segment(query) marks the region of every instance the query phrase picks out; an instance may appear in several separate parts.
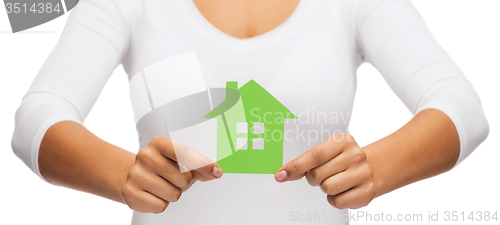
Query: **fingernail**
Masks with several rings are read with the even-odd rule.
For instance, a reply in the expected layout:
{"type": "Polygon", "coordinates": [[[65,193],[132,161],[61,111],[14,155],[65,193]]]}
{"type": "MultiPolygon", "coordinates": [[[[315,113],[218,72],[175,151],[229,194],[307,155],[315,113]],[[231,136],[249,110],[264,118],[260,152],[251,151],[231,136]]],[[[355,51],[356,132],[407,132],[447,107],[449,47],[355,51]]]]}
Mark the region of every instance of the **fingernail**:
{"type": "Polygon", "coordinates": [[[287,172],[284,170],[279,171],[276,175],[277,182],[278,181],[280,182],[285,180],[287,176],[287,172]]]}
{"type": "Polygon", "coordinates": [[[212,173],[216,178],[220,178],[222,175],[222,169],[218,167],[214,167],[212,173]]]}

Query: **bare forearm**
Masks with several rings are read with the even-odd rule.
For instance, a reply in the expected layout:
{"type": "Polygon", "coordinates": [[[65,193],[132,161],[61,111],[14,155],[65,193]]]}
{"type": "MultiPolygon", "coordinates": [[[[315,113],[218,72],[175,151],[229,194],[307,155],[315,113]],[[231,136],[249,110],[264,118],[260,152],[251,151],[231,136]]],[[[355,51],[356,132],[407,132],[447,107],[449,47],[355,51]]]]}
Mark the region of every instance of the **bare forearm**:
{"type": "Polygon", "coordinates": [[[400,129],[394,133],[363,148],[367,156],[368,161],[372,167],[374,179],[376,184],[377,196],[384,194],[413,182],[434,176],[444,172],[452,168],[459,157],[460,149],[460,144],[458,135],[455,127],[453,123],[445,114],[438,110],[432,109],[422,111],[413,118],[413,119],[400,129]]]}
{"type": "MultiPolygon", "coordinates": [[[[378,196],[386,193],[413,182],[439,174],[452,168],[458,158],[460,149],[458,135],[452,121],[442,112],[432,109],[423,111],[417,115],[403,127],[389,136],[367,146],[363,149],[372,168],[378,196]]],[[[56,124],[49,129],[45,135],[40,148],[39,159],[39,165],[42,175],[51,183],[91,193],[123,203],[120,195],[121,187],[126,180],[128,171],[135,161],[135,155],[127,151],[103,141],[79,124],[67,121],[56,124]]]]}
{"type": "Polygon", "coordinates": [[[121,197],[121,187],[125,181],[129,170],[135,159],[135,155],[125,150],[104,141],[93,134],[80,124],[68,121],[63,121],[52,126],[46,133],[41,144],[39,154],[39,167],[41,173],[47,181],[55,185],[59,185],[94,194],[116,201],[124,203],[121,197]]]}

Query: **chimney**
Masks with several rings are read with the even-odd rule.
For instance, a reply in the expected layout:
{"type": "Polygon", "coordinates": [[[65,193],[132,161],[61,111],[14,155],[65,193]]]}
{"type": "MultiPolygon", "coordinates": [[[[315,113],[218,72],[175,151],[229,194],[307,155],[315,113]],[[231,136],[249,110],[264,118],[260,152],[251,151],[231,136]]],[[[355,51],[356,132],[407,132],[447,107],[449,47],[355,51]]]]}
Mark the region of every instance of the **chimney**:
{"type": "Polygon", "coordinates": [[[231,89],[238,90],[238,82],[236,81],[227,81],[226,84],[226,89],[231,89]]]}

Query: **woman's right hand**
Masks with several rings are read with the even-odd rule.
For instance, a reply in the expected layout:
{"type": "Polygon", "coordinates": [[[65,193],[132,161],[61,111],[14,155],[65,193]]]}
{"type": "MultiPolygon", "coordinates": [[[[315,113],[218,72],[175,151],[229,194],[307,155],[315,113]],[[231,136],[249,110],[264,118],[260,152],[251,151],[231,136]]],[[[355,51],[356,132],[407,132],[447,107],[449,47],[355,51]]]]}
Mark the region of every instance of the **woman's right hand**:
{"type": "Polygon", "coordinates": [[[122,198],[129,207],[136,211],[144,213],[160,213],[164,211],[170,203],[179,200],[181,194],[193,185],[194,181],[206,181],[222,177],[222,170],[219,165],[192,149],[168,137],[162,136],[158,136],[153,138],[149,144],[138,152],[135,162],[130,169],[126,180],[122,187],[121,194],[122,198]]]}

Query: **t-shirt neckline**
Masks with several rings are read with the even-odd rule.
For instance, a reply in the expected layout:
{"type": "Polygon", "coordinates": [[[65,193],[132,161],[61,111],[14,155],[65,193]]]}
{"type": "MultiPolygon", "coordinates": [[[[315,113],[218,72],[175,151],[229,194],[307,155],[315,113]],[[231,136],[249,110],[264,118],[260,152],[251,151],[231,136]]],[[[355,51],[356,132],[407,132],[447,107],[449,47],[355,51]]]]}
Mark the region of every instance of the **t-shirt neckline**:
{"type": "Polygon", "coordinates": [[[230,45],[234,47],[256,47],[260,45],[271,44],[283,38],[297,27],[298,24],[303,18],[310,1],[308,0],[300,0],[294,11],[283,23],[271,30],[262,34],[252,37],[241,39],[238,38],[225,33],[217,28],[208,21],[198,9],[192,0],[176,0],[181,3],[179,4],[186,15],[191,18],[191,21],[195,27],[206,34],[208,38],[209,38],[224,45],[230,45]]]}

